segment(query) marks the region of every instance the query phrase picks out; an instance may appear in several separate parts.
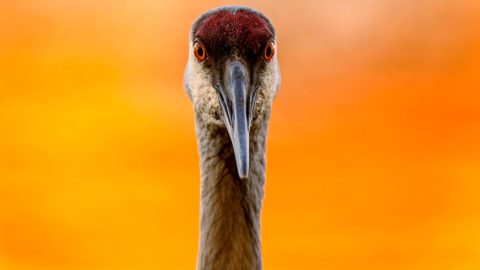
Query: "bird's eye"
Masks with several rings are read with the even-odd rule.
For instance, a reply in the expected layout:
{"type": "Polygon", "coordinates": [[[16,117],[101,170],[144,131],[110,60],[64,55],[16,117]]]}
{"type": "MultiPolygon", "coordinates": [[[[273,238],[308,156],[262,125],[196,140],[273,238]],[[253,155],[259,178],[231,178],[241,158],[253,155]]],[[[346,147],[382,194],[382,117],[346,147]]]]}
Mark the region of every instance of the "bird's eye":
{"type": "Polygon", "coordinates": [[[264,50],[264,52],[263,56],[266,61],[270,61],[273,57],[275,53],[275,45],[271,40],[267,45],[264,50]]]}
{"type": "Polygon", "coordinates": [[[197,41],[194,45],[194,53],[196,57],[199,61],[201,61],[205,60],[207,55],[205,47],[202,43],[197,41]]]}

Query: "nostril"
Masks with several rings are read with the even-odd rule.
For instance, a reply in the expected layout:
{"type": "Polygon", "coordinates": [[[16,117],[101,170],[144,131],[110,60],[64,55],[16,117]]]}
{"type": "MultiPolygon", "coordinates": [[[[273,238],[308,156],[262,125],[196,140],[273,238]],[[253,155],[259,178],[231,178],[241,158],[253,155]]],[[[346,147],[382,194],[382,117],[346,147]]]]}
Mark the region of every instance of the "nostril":
{"type": "MultiPolygon", "coordinates": [[[[230,104],[227,99],[225,95],[225,94],[220,87],[216,86],[214,86],[214,88],[216,91],[220,104],[220,106],[224,115],[223,115],[225,119],[226,119],[228,123],[232,123],[232,113],[230,110],[230,104]]],[[[219,117],[221,118],[220,114],[219,117]]]]}
{"type": "Polygon", "coordinates": [[[247,113],[247,118],[249,121],[249,126],[250,126],[253,120],[253,115],[255,106],[255,102],[257,97],[258,89],[259,89],[258,87],[254,87],[252,92],[250,93],[249,98],[247,113]]]}

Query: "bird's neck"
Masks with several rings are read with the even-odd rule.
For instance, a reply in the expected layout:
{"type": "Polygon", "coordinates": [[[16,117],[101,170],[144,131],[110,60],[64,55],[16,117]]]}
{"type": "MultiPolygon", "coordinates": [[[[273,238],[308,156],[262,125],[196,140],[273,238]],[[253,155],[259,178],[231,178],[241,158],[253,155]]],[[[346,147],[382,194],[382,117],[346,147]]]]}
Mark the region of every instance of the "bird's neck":
{"type": "Polygon", "coordinates": [[[264,119],[263,124],[253,124],[250,133],[250,170],[248,179],[239,179],[232,144],[227,132],[224,128],[206,125],[197,115],[197,133],[201,162],[201,222],[200,248],[198,262],[198,269],[204,270],[209,269],[262,269],[260,237],[260,213],[263,197],[263,190],[265,175],[265,145],[268,119],[264,119]]]}

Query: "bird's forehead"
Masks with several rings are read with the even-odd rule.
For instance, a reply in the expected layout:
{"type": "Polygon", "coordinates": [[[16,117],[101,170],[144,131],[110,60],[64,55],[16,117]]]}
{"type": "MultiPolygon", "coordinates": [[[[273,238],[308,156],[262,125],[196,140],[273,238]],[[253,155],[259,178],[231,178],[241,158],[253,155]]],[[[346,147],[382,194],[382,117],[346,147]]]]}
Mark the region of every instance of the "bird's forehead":
{"type": "Polygon", "coordinates": [[[209,14],[203,17],[194,25],[192,35],[193,39],[200,39],[204,44],[210,54],[222,54],[224,51],[235,47],[244,50],[245,53],[252,53],[256,54],[260,52],[265,44],[274,37],[274,30],[270,23],[262,16],[254,11],[246,10],[222,10],[209,14]]]}

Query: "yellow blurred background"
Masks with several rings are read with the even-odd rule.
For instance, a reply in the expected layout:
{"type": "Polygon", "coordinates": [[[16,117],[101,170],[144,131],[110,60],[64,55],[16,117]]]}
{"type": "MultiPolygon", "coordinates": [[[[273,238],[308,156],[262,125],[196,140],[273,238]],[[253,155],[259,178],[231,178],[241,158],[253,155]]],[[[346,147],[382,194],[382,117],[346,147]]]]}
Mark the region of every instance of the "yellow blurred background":
{"type": "MultiPolygon", "coordinates": [[[[480,1],[427,0],[379,1],[367,0],[313,1],[233,1],[262,10],[277,26],[279,55],[283,78],[282,87],[274,105],[269,137],[266,193],[262,218],[262,238],[265,269],[480,269],[480,1]]],[[[182,87],[182,78],[188,51],[188,35],[191,22],[203,12],[227,1],[117,1],[5,0],[0,2],[0,270],[65,269],[69,270],[132,269],[195,269],[199,221],[199,166],[192,107],[182,87]]]]}

